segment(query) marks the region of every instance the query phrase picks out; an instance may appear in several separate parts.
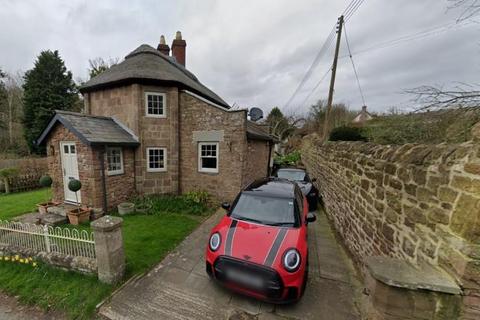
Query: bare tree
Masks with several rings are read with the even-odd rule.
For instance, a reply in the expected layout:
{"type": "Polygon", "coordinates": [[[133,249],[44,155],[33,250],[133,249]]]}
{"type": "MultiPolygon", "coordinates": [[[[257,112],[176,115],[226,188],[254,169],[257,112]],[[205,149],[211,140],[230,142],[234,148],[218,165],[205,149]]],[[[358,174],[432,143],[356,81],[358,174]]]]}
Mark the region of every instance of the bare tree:
{"type": "Polygon", "coordinates": [[[470,19],[480,14],[480,1],[478,0],[448,0],[450,4],[449,9],[457,9],[462,10],[461,13],[457,19],[457,23],[465,20],[470,19]]]}
{"type": "Polygon", "coordinates": [[[89,61],[90,69],[89,67],[89,72],[90,78],[92,78],[98,75],[112,67],[120,62],[120,60],[118,57],[114,58],[110,58],[106,60],[100,57],[96,57],[98,58],[90,59],[89,61]]]}
{"type": "Polygon", "coordinates": [[[480,85],[473,85],[461,83],[450,89],[446,89],[442,86],[422,86],[415,88],[406,90],[406,93],[414,95],[414,101],[422,105],[416,111],[424,111],[445,109],[452,108],[465,108],[480,107],[480,85]]]}

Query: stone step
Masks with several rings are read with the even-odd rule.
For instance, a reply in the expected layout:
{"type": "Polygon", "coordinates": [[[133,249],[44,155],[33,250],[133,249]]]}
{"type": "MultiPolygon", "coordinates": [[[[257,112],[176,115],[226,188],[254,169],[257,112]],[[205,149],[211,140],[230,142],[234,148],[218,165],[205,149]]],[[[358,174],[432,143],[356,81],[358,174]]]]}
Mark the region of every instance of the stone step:
{"type": "Polygon", "coordinates": [[[65,216],[60,215],[56,214],[49,213],[45,215],[42,215],[41,218],[41,223],[47,225],[51,226],[55,226],[62,225],[68,223],[68,218],[65,216]]]}

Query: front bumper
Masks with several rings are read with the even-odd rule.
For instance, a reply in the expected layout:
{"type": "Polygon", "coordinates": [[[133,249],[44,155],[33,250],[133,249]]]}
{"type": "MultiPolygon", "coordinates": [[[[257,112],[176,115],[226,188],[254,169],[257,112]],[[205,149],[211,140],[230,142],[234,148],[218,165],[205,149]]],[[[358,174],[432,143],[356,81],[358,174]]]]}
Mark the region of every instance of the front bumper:
{"type": "Polygon", "coordinates": [[[215,261],[213,265],[206,261],[206,269],[207,273],[220,284],[239,293],[251,296],[260,300],[272,303],[279,304],[291,303],[297,301],[300,297],[300,292],[301,288],[295,287],[285,287],[281,277],[278,272],[270,268],[227,256],[219,256],[215,261]],[[254,286],[231,279],[228,274],[229,269],[237,270],[249,277],[261,278],[263,286],[254,286]]]}

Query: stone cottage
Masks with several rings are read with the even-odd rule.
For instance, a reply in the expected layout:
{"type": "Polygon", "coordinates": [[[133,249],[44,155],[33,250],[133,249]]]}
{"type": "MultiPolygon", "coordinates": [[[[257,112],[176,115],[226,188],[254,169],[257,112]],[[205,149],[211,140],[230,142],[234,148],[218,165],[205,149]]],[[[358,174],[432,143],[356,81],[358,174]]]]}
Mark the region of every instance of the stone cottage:
{"type": "Polygon", "coordinates": [[[75,178],[83,183],[78,202],[96,208],[110,209],[135,194],[179,194],[190,191],[205,190],[219,200],[232,200],[241,187],[253,180],[269,174],[274,139],[258,125],[247,119],[247,110],[232,110],[224,100],[205,86],[186,67],[186,43],[178,31],[171,50],[162,36],[157,49],[144,44],[127,55],[123,61],[85,83],[80,89],[85,101],[84,113],[57,112],[36,142],[46,145],[49,162],[49,171],[54,181],[53,188],[54,200],[76,202],[75,195],[67,189],[68,180],[75,178]]]}

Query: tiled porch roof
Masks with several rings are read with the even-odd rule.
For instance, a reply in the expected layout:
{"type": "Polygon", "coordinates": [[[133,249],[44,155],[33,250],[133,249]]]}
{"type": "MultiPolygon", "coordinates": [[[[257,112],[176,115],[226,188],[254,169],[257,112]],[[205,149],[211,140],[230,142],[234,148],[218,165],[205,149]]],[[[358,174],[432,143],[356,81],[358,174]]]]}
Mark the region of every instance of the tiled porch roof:
{"type": "Polygon", "coordinates": [[[55,114],[36,142],[39,145],[43,144],[51,131],[57,123],[60,123],[73,133],[84,143],[88,145],[113,145],[136,146],[140,144],[138,138],[124,125],[116,119],[111,117],[95,116],[72,112],[62,111],[57,110],[55,114]]]}

